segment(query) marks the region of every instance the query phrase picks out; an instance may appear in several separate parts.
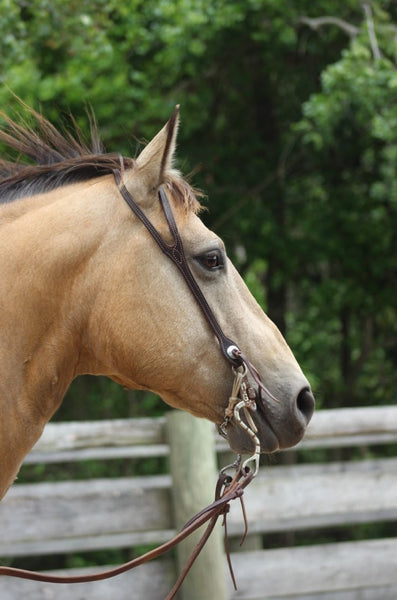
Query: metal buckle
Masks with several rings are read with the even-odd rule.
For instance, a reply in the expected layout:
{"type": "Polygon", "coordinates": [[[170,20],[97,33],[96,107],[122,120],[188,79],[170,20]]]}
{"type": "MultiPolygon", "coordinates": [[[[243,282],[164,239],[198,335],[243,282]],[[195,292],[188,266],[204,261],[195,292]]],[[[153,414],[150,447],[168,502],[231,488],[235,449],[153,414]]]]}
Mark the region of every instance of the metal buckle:
{"type": "Polygon", "coordinates": [[[249,473],[251,469],[248,465],[252,462],[254,463],[253,476],[256,476],[259,468],[260,450],[260,442],[257,433],[257,428],[249,411],[256,411],[257,407],[255,399],[250,398],[247,389],[246,377],[248,373],[247,365],[244,362],[240,367],[232,369],[235,376],[232,391],[228,405],[225,411],[225,418],[221,425],[218,426],[218,430],[223,437],[227,437],[226,427],[233,417],[236,424],[247,433],[254,445],[254,453],[242,463],[240,454],[234,463],[222,469],[222,472],[233,467],[236,471],[240,470],[243,476],[249,473]],[[242,419],[241,413],[242,411],[246,422],[242,419]]]}

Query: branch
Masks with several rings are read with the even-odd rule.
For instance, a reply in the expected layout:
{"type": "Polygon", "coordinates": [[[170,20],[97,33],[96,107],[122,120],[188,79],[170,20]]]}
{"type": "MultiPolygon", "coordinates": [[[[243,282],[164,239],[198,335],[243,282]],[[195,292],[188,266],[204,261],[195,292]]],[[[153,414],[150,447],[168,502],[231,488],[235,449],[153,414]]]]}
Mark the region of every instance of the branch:
{"type": "Polygon", "coordinates": [[[297,21],[308,26],[312,29],[316,31],[323,26],[330,25],[334,25],[338,27],[344,31],[349,37],[353,38],[357,36],[359,32],[359,28],[337,17],[329,16],[323,16],[325,17],[312,18],[306,17],[302,17],[297,21]]]}
{"type": "Polygon", "coordinates": [[[363,2],[362,5],[365,15],[368,33],[374,59],[377,60],[381,59],[381,54],[379,48],[375,31],[374,22],[372,17],[372,13],[371,8],[369,3],[363,2]]]}

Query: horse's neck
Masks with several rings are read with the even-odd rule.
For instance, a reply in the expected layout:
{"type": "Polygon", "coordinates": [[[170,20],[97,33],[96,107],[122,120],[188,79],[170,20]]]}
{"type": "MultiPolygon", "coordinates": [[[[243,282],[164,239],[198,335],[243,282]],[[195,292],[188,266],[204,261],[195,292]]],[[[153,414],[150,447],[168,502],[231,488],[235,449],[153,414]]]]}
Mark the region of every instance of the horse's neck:
{"type": "Polygon", "coordinates": [[[12,482],[24,457],[40,436],[45,425],[58,407],[71,381],[77,373],[81,350],[81,333],[84,308],[89,306],[81,296],[82,290],[77,288],[76,273],[83,274],[85,261],[89,259],[104,232],[96,229],[92,223],[82,227],[88,205],[79,210],[76,195],[66,188],[54,199],[53,194],[40,197],[36,205],[34,199],[21,200],[21,206],[5,210],[5,219],[0,221],[0,261],[1,267],[0,290],[0,428],[0,499],[12,482]],[[23,210],[23,202],[31,203],[31,210],[23,210]],[[7,218],[14,209],[14,219],[7,218]],[[83,228],[84,234],[78,235],[83,228]]]}

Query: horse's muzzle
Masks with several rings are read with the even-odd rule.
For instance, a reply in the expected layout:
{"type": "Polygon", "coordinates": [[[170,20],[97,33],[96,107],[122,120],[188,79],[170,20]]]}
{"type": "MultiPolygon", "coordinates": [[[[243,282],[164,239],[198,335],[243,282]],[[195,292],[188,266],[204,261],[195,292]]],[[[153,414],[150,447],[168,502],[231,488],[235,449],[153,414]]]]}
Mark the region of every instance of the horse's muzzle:
{"type": "MultiPolygon", "coordinates": [[[[277,401],[261,397],[257,399],[258,410],[250,414],[257,428],[257,435],[259,439],[262,453],[269,453],[295,446],[301,440],[312,417],[315,406],[315,399],[309,387],[305,385],[295,397],[277,401]]],[[[230,446],[235,452],[244,454],[253,452],[253,443],[245,432],[231,421],[227,428],[227,436],[230,446]]]]}

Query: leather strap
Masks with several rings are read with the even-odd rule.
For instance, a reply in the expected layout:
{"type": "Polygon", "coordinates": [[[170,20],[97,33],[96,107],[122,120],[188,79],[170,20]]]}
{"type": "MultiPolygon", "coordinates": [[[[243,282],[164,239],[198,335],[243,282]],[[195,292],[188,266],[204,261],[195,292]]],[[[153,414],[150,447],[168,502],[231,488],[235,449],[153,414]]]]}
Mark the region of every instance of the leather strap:
{"type": "Polygon", "coordinates": [[[177,267],[182,274],[187,284],[200,307],[206,319],[218,340],[224,357],[235,367],[242,365],[242,360],[240,356],[237,352],[239,348],[232,340],[225,335],[194,277],[188,264],[184,250],[182,241],[174,218],[168,198],[163,187],[161,187],[158,193],[160,202],[168,224],[173,240],[173,244],[169,244],[164,240],[159,232],[145,214],[122,182],[120,171],[115,170],[114,173],[116,183],[122,196],[130,208],[147,229],[162,251],[177,267]]]}
{"type": "MultiPolygon", "coordinates": [[[[219,517],[228,513],[230,507],[229,503],[236,498],[242,499],[245,487],[250,483],[253,477],[253,472],[249,469],[239,469],[233,478],[221,471],[216,488],[215,501],[190,519],[175,537],[151,551],[120,566],[93,574],[76,576],[53,575],[10,567],[0,566],[0,576],[5,576],[49,583],[64,583],[68,584],[92,582],[111,578],[133,569],[148,561],[160,556],[175,546],[204,524],[209,522],[205,531],[169,594],[165,600],[172,600],[180,588],[187,574],[209,537],[219,517]]],[[[229,555],[228,562],[234,584],[235,582],[229,555]]]]}

